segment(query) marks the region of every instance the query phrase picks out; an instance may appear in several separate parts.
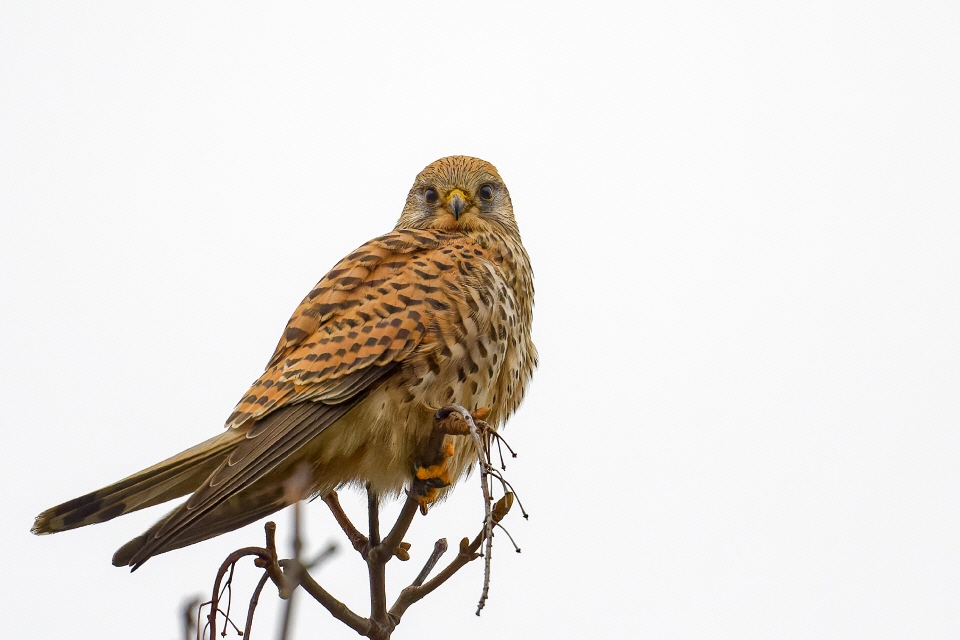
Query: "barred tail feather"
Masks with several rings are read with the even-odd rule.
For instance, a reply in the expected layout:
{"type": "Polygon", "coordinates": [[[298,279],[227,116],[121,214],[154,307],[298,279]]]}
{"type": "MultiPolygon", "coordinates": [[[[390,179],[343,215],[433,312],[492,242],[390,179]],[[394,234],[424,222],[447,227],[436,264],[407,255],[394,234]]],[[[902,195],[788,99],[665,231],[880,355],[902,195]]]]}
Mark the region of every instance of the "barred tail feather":
{"type": "Polygon", "coordinates": [[[119,516],[183,496],[194,491],[219,465],[225,457],[242,440],[242,435],[231,429],[159,463],[110,485],[46,510],[37,516],[31,531],[39,535],[49,534],[107,521],[119,516]]]}
{"type": "Polygon", "coordinates": [[[145,557],[142,551],[152,540],[157,531],[162,529],[171,518],[181,515],[184,505],[180,505],[165,516],[144,533],[126,543],[116,551],[112,559],[112,565],[119,567],[130,566],[134,571],[150,557],[197,543],[249,524],[280,510],[291,503],[285,498],[282,481],[262,482],[239,493],[220,505],[193,526],[174,538],[167,540],[162,546],[145,557]]]}

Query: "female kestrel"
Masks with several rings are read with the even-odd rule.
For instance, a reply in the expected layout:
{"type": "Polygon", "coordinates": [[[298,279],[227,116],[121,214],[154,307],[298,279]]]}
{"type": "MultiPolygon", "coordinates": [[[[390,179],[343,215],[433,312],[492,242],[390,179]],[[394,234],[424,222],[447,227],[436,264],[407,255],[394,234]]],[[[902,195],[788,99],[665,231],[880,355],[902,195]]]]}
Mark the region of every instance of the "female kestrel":
{"type": "MultiPolygon", "coordinates": [[[[538,357],[530,335],[534,292],[530,261],[521,241],[507,189],[493,165],[475,158],[454,155],[431,163],[417,176],[395,229],[364,244],[339,262],[304,299],[291,318],[266,369],[230,415],[225,432],[160,463],[99,490],[44,511],[36,518],[33,533],[48,534],[103,521],[192,493],[189,499],[115,553],[113,564],[137,568],[150,557],[234,530],[285,507],[292,500],[284,491],[284,482],[305,464],[310,472],[310,494],[322,495],[344,484],[368,485],[379,495],[399,495],[415,472],[415,457],[430,435],[436,410],[453,402],[472,408],[489,407],[488,424],[501,425],[520,404],[538,357]]],[[[459,479],[477,456],[470,437],[461,437],[447,462],[449,478],[459,479]]]]}

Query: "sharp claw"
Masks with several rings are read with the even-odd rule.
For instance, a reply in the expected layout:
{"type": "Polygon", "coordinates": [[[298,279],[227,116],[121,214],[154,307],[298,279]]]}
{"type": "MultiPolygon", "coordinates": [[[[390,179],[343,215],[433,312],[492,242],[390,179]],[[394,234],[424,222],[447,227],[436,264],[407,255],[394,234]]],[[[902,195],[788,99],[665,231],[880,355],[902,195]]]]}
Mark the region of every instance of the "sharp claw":
{"type": "Polygon", "coordinates": [[[480,407],[471,413],[471,417],[472,417],[476,420],[484,420],[489,414],[491,410],[490,407],[480,407]]]}
{"type": "Polygon", "coordinates": [[[452,482],[447,465],[448,459],[454,455],[455,451],[452,443],[446,442],[441,449],[443,458],[439,463],[425,467],[420,465],[415,468],[413,490],[417,498],[422,515],[426,515],[428,508],[437,498],[439,488],[450,486],[452,482]]]}

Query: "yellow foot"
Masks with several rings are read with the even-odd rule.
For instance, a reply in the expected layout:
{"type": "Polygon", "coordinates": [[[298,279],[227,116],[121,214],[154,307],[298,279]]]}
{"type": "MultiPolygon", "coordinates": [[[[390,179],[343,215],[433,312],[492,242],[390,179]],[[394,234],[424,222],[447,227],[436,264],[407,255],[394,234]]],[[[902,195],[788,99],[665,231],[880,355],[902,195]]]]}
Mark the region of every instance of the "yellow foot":
{"type": "Polygon", "coordinates": [[[480,407],[471,413],[471,416],[476,420],[484,420],[489,414],[491,410],[490,407],[480,407]]]}
{"type": "Polygon", "coordinates": [[[415,471],[415,478],[412,489],[419,504],[421,513],[426,516],[428,508],[437,498],[439,489],[448,486],[452,483],[447,463],[454,453],[453,443],[445,442],[441,449],[442,458],[438,463],[428,466],[416,466],[415,471]]]}

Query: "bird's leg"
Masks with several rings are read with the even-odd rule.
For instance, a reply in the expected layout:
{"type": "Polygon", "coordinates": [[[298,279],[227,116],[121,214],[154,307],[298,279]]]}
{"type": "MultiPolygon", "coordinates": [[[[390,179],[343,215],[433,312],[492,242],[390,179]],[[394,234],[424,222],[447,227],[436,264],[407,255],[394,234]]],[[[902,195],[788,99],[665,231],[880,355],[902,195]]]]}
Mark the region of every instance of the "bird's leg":
{"type": "Polygon", "coordinates": [[[448,466],[448,461],[455,453],[454,444],[448,436],[470,435],[470,427],[465,416],[469,416],[480,421],[489,414],[489,408],[483,406],[470,414],[463,406],[453,404],[440,409],[434,416],[434,426],[429,442],[415,463],[414,478],[411,489],[419,504],[421,513],[425,515],[430,505],[436,500],[439,490],[450,485],[453,481],[448,466]]]}
{"type": "Polygon", "coordinates": [[[441,440],[440,455],[426,460],[422,459],[417,462],[412,485],[412,492],[419,504],[421,513],[426,515],[429,505],[436,500],[439,489],[448,486],[452,483],[447,464],[447,460],[454,455],[454,445],[443,436],[441,440]]]}

